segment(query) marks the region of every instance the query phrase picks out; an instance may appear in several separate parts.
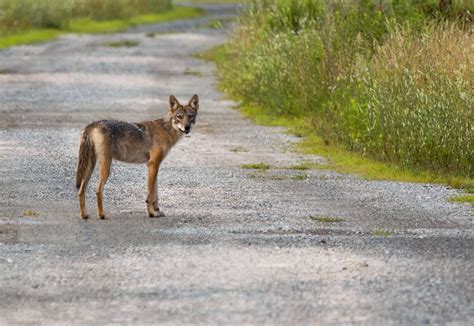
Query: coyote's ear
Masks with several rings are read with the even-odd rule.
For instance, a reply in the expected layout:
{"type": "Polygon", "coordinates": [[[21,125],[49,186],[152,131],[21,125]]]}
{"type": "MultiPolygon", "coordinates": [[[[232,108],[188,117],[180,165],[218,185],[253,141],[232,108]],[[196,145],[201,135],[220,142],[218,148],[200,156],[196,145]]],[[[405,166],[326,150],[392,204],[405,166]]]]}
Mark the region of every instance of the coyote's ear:
{"type": "Polygon", "coordinates": [[[195,94],[190,100],[189,102],[189,106],[195,110],[198,111],[199,109],[199,98],[197,94],[195,94]]]}
{"type": "Polygon", "coordinates": [[[180,105],[177,99],[174,95],[172,95],[169,97],[170,111],[175,111],[179,106],[180,105]]]}

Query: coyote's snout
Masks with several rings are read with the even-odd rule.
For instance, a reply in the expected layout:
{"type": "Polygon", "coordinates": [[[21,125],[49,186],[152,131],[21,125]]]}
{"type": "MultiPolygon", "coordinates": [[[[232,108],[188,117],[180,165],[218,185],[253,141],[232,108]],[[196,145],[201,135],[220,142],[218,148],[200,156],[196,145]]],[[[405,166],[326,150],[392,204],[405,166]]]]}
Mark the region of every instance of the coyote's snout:
{"type": "Polygon", "coordinates": [[[103,190],[109,176],[113,159],[130,163],[146,163],[148,167],[147,197],[146,199],[148,214],[151,218],[165,215],[159,209],[157,188],[156,181],[160,164],[174,144],[180,139],[183,133],[188,134],[195,122],[199,108],[199,99],[197,95],[193,96],[187,105],[181,105],[172,94],[169,99],[169,112],[166,118],[136,123],[132,123],[113,120],[103,120],[90,123],[82,130],[81,134],[76,182],[78,193],[80,209],[80,215],[84,220],[89,217],[86,211],[85,200],[85,194],[88,183],[98,160],[99,164],[99,181],[96,190],[99,219],[105,219],[103,207],[103,190]]]}

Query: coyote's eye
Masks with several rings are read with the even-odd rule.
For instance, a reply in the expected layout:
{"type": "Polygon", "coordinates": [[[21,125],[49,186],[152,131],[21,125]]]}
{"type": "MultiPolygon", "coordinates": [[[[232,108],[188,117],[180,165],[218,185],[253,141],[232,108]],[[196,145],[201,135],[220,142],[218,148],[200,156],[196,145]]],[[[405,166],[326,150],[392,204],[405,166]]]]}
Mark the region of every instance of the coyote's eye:
{"type": "Polygon", "coordinates": [[[179,114],[177,115],[177,119],[181,120],[183,117],[183,115],[179,114]]]}

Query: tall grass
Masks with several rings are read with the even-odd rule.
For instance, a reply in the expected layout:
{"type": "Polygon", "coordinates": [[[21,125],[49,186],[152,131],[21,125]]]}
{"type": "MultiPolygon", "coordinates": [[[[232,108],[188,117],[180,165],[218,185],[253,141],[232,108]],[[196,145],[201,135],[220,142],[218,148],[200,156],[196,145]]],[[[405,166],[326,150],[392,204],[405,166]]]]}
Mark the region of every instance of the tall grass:
{"type": "Polygon", "coordinates": [[[0,0],[0,35],[6,35],[34,28],[52,28],[56,29],[65,28],[72,19],[79,18],[86,18],[99,21],[104,20],[129,18],[136,15],[167,10],[171,7],[171,0],[0,0]]]}
{"type": "Polygon", "coordinates": [[[442,13],[437,11],[436,1],[401,0],[385,1],[365,0],[351,1],[285,0],[265,1],[253,1],[249,10],[241,19],[241,24],[227,49],[229,62],[222,66],[224,87],[231,93],[241,98],[245,103],[270,108],[273,116],[288,116],[304,119],[308,129],[322,136],[325,141],[345,144],[349,149],[361,152],[368,156],[416,169],[426,169],[446,174],[474,177],[474,56],[471,5],[462,1],[455,2],[450,11],[442,13]]]}

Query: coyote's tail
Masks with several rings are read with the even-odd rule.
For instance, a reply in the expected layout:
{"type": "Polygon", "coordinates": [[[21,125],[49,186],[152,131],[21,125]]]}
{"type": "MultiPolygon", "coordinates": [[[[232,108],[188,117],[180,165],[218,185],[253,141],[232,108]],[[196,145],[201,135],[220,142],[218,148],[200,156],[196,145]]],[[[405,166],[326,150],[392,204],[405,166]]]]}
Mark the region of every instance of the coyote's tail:
{"type": "Polygon", "coordinates": [[[79,190],[86,176],[90,176],[95,166],[96,159],[96,155],[93,143],[91,141],[88,128],[86,128],[82,131],[81,135],[79,151],[79,156],[76,177],[76,188],[79,190]]]}

